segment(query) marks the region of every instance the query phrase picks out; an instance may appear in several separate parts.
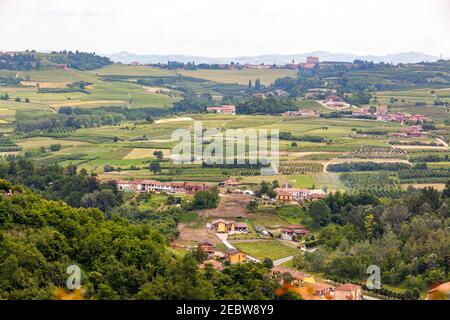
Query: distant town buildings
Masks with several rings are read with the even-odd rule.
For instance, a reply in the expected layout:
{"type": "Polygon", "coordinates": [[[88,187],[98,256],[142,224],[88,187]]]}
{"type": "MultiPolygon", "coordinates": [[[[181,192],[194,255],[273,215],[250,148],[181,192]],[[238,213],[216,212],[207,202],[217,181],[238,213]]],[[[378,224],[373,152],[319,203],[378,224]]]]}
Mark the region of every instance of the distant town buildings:
{"type": "Polygon", "coordinates": [[[425,136],[427,134],[426,133],[422,131],[422,126],[418,125],[414,125],[406,128],[401,129],[399,132],[393,133],[390,135],[397,138],[420,138],[425,136]]]}
{"type": "Polygon", "coordinates": [[[408,123],[411,124],[423,123],[432,122],[432,120],[430,117],[419,114],[410,115],[410,114],[398,112],[394,113],[389,113],[384,110],[380,110],[377,114],[377,120],[387,122],[396,122],[404,124],[408,123]]]}

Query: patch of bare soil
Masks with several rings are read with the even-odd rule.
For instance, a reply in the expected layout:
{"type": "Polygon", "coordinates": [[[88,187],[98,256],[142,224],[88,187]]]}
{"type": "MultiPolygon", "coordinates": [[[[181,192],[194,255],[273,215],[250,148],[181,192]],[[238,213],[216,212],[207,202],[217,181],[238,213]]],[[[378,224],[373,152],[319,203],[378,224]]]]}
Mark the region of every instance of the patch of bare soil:
{"type": "Polygon", "coordinates": [[[192,228],[187,224],[179,223],[178,226],[179,234],[178,241],[197,242],[208,240],[216,244],[221,242],[212,230],[208,229],[204,226],[200,228],[192,228]]]}
{"type": "Polygon", "coordinates": [[[252,199],[252,196],[248,195],[238,194],[227,194],[223,195],[220,195],[220,199],[218,207],[213,209],[207,209],[198,211],[199,216],[204,217],[236,218],[240,217],[244,218],[248,217],[247,206],[252,199]]]}

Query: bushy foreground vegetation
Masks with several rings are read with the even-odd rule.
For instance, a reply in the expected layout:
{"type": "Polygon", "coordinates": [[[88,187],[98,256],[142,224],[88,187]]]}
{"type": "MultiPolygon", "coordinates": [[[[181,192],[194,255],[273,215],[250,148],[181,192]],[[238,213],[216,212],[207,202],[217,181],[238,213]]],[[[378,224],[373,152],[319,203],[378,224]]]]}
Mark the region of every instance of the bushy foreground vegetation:
{"type": "Polygon", "coordinates": [[[423,292],[434,284],[449,281],[449,262],[448,249],[450,245],[448,232],[450,207],[450,181],[442,193],[430,188],[419,190],[412,189],[400,199],[391,200],[387,203],[381,203],[377,198],[365,195],[351,195],[338,193],[331,195],[324,200],[312,203],[308,210],[314,224],[322,227],[319,233],[319,242],[322,246],[317,251],[295,256],[294,265],[299,268],[324,273],[331,277],[347,279],[364,279],[368,277],[366,270],[369,265],[376,265],[380,267],[383,284],[402,286],[409,290],[423,292]]]}
{"type": "Polygon", "coordinates": [[[83,270],[81,283],[85,298],[90,299],[263,299],[274,298],[274,292],[278,285],[276,281],[269,278],[267,269],[261,264],[252,263],[227,267],[220,273],[208,268],[203,273],[197,269],[198,259],[197,254],[187,253],[182,257],[167,248],[169,239],[144,221],[132,221],[114,214],[109,220],[97,209],[73,208],[60,201],[49,201],[20,186],[15,186],[4,180],[0,180],[0,226],[0,299],[49,299],[53,297],[57,288],[64,288],[67,279],[66,268],[70,265],[76,264],[83,270]]]}

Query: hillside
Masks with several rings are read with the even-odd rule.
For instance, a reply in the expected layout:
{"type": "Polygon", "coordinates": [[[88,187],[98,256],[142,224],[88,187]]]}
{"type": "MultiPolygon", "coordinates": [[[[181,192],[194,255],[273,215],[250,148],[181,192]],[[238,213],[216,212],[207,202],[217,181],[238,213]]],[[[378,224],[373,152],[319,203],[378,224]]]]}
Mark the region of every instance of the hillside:
{"type": "Polygon", "coordinates": [[[0,299],[50,299],[66,295],[63,289],[68,275],[65,270],[72,264],[81,268],[81,295],[86,299],[227,299],[265,299],[272,298],[277,284],[273,280],[267,281],[268,270],[261,265],[250,264],[227,267],[226,276],[212,270],[207,277],[196,268],[198,262],[193,254],[187,254],[183,256],[168,248],[168,238],[154,229],[149,221],[131,222],[127,219],[116,217],[107,220],[100,210],[94,209],[75,209],[60,201],[51,201],[45,200],[21,186],[15,186],[4,180],[0,181],[0,299]],[[240,276],[248,279],[242,283],[240,276]]]}
{"type": "Polygon", "coordinates": [[[418,52],[406,52],[391,54],[383,56],[367,55],[358,55],[346,53],[334,53],[322,51],[313,51],[309,52],[296,54],[269,54],[254,56],[218,57],[195,56],[189,55],[170,55],[136,54],[128,52],[121,52],[117,53],[103,54],[116,62],[129,63],[136,61],[144,64],[149,63],[165,63],[168,61],[178,61],[186,63],[188,62],[216,64],[230,63],[230,61],[238,62],[242,64],[248,63],[253,64],[280,64],[291,63],[292,61],[301,62],[306,61],[307,56],[317,56],[322,61],[352,62],[355,60],[365,60],[372,61],[376,63],[382,62],[389,63],[416,63],[426,61],[438,61],[438,57],[425,54],[418,52]]]}
{"type": "Polygon", "coordinates": [[[98,68],[112,63],[109,58],[99,56],[94,53],[76,52],[69,51],[65,51],[46,53],[40,53],[33,51],[4,53],[0,53],[0,69],[13,70],[17,71],[22,70],[35,70],[59,68],[72,68],[78,70],[89,70],[98,68]]]}

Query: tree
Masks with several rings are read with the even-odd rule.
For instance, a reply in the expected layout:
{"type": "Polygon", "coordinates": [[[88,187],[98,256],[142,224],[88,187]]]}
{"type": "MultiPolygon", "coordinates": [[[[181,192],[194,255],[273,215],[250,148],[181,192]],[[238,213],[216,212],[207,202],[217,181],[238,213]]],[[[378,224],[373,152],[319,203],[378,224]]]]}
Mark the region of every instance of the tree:
{"type": "Polygon", "coordinates": [[[442,197],[443,199],[450,198],[450,180],[448,181],[447,181],[444,188],[442,192],[442,197]]]}
{"type": "Polygon", "coordinates": [[[153,154],[158,160],[162,160],[164,157],[164,155],[162,151],[160,150],[156,151],[154,151],[153,154]]]}
{"type": "Polygon", "coordinates": [[[315,201],[311,203],[310,204],[308,210],[309,215],[311,216],[316,225],[320,226],[324,226],[328,224],[330,220],[331,210],[323,200],[318,200],[320,201],[315,201]]]}
{"type": "Polygon", "coordinates": [[[370,214],[367,214],[364,220],[364,227],[366,232],[366,236],[370,239],[373,235],[375,222],[374,221],[374,216],[371,212],[370,214]]]}
{"type": "Polygon", "coordinates": [[[206,209],[213,208],[217,207],[217,206],[219,199],[218,193],[217,189],[214,189],[210,190],[204,190],[196,192],[195,197],[194,195],[193,205],[195,209],[206,209]]]}
{"type": "Polygon", "coordinates": [[[159,161],[152,161],[150,165],[150,171],[154,172],[155,173],[161,172],[161,169],[159,161]]]}
{"type": "Polygon", "coordinates": [[[274,265],[272,260],[269,258],[267,257],[263,259],[262,263],[266,268],[271,269],[272,269],[274,265]]]}
{"type": "Polygon", "coordinates": [[[50,146],[50,150],[54,152],[57,151],[61,150],[61,144],[53,144],[51,145],[50,146]]]}

